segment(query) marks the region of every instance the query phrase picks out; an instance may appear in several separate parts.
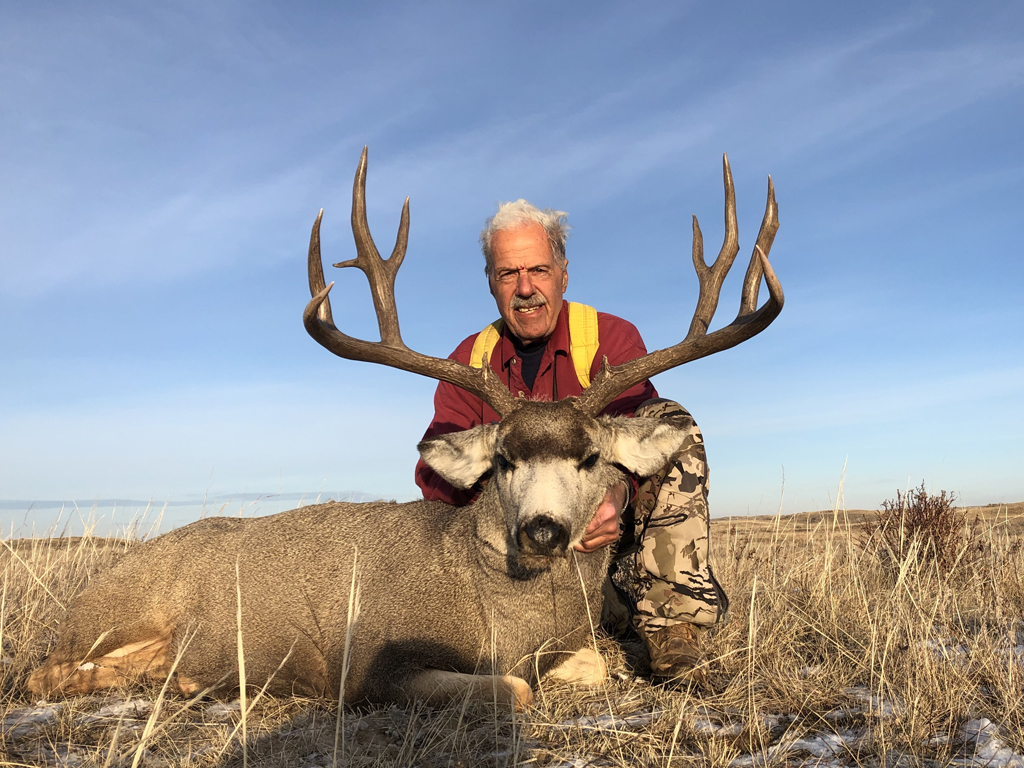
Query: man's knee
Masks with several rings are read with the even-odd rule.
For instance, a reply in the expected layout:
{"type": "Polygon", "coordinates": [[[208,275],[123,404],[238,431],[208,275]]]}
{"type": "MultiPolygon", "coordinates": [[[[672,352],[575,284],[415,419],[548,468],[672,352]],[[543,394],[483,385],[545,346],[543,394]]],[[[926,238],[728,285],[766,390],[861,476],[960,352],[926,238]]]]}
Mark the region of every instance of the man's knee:
{"type": "Polygon", "coordinates": [[[669,473],[674,465],[678,465],[681,471],[685,471],[704,479],[706,475],[706,459],[701,431],[690,413],[677,402],[663,398],[653,398],[644,402],[635,410],[634,415],[638,417],[668,419],[688,431],[688,437],[658,475],[663,478],[669,473]]]}
{"type": "Polygon", "coordinates": [[[634,413],[635,417],[656,418],[662,418],[666,419],[673,418],[685,419],[695,424],[690,413],[677,402],[664,398],[651,398],[637,407],[634,413]]]}

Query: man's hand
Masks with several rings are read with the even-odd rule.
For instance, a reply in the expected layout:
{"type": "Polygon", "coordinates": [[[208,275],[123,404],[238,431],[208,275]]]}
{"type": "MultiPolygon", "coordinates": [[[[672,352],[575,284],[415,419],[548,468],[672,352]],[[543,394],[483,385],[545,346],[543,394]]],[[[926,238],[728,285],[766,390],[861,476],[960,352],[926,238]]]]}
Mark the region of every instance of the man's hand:
{"type": "Polygon", "coordinates": [[[612,543],[619,538],[619,517],[625,504],[626,488],[625,483],[621,482],[609,489],[589,524],[581,541],[574,549],[587,553],[595,551],[612,543]]]}

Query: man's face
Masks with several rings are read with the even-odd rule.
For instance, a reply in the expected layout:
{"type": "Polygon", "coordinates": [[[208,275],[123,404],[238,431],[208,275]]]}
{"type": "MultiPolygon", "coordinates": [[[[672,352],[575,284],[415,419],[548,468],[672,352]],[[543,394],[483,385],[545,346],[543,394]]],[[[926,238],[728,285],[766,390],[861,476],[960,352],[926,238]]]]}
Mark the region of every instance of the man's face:
{"type": "Polygon", "coordinates": [[[500,314],[513,334],[522,341],[530,343],[546,340],[554,332],[568,280],[567,269],[558,266],[549,244],[546,232],[540,224],[531,222],[515,229],[499,231],[492,236],[493,269],[489,278],[490,290],[496,301],[500,314]]]}

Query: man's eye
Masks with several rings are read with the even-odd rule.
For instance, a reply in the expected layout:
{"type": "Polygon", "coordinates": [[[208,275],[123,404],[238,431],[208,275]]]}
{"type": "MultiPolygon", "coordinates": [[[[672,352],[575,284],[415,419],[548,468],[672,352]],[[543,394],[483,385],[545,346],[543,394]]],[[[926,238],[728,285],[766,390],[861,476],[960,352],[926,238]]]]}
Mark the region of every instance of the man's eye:
{"type": "Polygon", "coordinates": [[[538,277],[546,277],[550,271],[548,267],[544,266],[534,267],[529,270],[532,275],[538,277]]]}

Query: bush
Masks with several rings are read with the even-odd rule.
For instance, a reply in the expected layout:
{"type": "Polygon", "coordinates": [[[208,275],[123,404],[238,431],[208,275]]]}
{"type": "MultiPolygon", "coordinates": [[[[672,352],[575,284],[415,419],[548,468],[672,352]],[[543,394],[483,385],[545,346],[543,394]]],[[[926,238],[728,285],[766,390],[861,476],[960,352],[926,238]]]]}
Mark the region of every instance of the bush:
{"type": "Polygon", "coordinates": [[[928,495],[923,480],[921,486],[904,494],[897,490],[895,500],[885,500],[874,521],[868,524],[866,530],[866,542],[876,546],[883,565],[897,573],[909,557],[920,565],[933,565],[940,576],[948,576],[957,568],[973,561],[981,548],[977,521],[969,523],[966,513],[955,506],[956,496],[943,490],[937,495],[928,495]]]}

